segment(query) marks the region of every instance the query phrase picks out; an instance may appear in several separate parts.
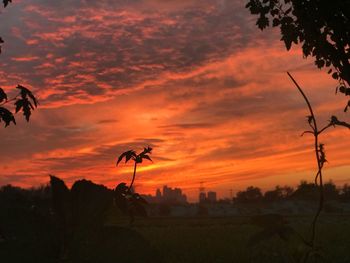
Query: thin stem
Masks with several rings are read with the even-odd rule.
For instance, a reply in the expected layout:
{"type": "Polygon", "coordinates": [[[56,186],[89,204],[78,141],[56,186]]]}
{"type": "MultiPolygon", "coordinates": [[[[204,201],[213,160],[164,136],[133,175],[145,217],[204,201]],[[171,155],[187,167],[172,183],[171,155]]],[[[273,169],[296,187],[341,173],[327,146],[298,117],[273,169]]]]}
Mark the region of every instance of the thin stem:
{"type": "Polygon", "coordinates": [[[0,106],[2,106],[12,101],[15,101],[17,97],[17,96],[9,100],[7,100],[0,104],[0,106]]]}
{"type": "Polygon", "coordinates": [[[311,133],[309,134],[314,134],[314,132],[312,131],[305,131],[300,135],[303,136],[304,134],[311,133]]]}
{"type": "Polygon", "coordinates": [[[327,129],[332,126],[334,125],[330,123],[331,124],[329,124],[323,128],[319,131],[318,132],[318,136],[320,134],[327,129]]]}
{"type": "MultiPolygon", "coordinates": [[[[316,231],[316,227],[317,221],[321,212],[323,209],[324,198],[323,187],[323,183],[322,170],[323,166],[321,160],[320,161],[319,148],[319,139],[318,137],[320,133],[318,130],[317,123],[311,104],[308,99],[307,97],[301,88],[288,71],[287,73],[288,75],[294,83],[303,97],[309,109],[314,126],[314,145],[316,158],[318,169],[318,171],[315,178],[316,183],[318,178],[319,180],[319,205],[311,225],[312,231],[311,237],[311,241],[310,242],[313,248],[314,248],[315,243],[316,231]]],[[[324,132],[325,129],[320,130],[324,132]]]]}
{"type": "Polygon", "coordinates": [[[137,163],[135,160],[133,175],[131,183],[128,191],[131,192],[132,187],[135,179],[136,173],[137,163]]]}
{"type": "Polygon", "coordinates": [[[295,80],[288,71],[287,73],[288,75],[294,83],[304,98],[304,99],[306,102],[310,112],[312,118],[314,122],[315,127],[313,128],[317,129],[317,125],[315,121],[316,121],[315,119],[315,115],[314,115],[312,107],[307,97],[301,88],[295,80]]]}

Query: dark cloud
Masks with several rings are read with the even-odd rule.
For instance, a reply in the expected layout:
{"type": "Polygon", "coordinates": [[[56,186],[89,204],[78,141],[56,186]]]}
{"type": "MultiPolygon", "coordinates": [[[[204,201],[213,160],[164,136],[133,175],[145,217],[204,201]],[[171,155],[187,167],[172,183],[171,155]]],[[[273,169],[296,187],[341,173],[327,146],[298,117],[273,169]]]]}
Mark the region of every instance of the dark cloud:
{"type": "MultiPolygon", "coordinates": [[[[142,5],[147,7],[147,1],[75,1],[70,1],[63,4],[56,1],[38,1],[32,0],[18,5],[15,10],[3,15],[5,22],[0,28],[9,44],[2,59],[3,74],[8,75],[13,72],[13,82],[21,80],[37,89],[50,89],[52,94],[45,98],[44,103],[68,100],[74,102],[74,98],[89,100],[89,97],[108,95],[119,89],[131,88],[148,80],[157,79],[159,75],[168,72],[184,72],[209,62],[218,60],[242,48],[242,40],[250,31],[240,19],[245,19],[235,10],[243,3],[219,1],[193,1],[196,5],[168,2],[164,5],[180,6],[163,12],[155,9],[143,9],[142,5]],[[16,11],[16,18],[9,18],[16,11]],[[57,95],[57,90],[63,91],[57,95]]],[[[225,85],[232,86],[236,84],[233,79],[225,79],[225,85]]],[[[201,85],[201,80],[197,79],[196,85],[201,85]]]]}
{"type": "Polygon", "coordinates": [[[195,129],[210,128],[214,126],[214,124],[210,123],[184,123],[180,124],[176,124],[166,125],[159,126],[159,128],[168,130],[179,129],[195,129]]]}
{"type": "MultiPolygon", "coordinates": [[[[37,160],[38,163],[43,163],[50,170],[54,173],[62,173],[68,170],[79,170],[90,169],[95,168],[96,173],[104,173],[102,172],[111,168],[111,166],[115,166],[115,162],[118,156],[125,151],[130,150],[141,151],[144,147],[148,146],[153,147],[157,147],[164,140],[155,138],[145,139],[140,138],[133,141],[125,143],[118,143],[111,145],[105,145],[99,146],[95,148],[89,153],[85,153],[77,154],[73,156],[63,157],[56,157],[42,158],[37,160]]],[[[163,160],[170,160],[167,158],[160,158],[163,160]]],[[[157,156],[152,157],[157,160],[157,156]]]]}

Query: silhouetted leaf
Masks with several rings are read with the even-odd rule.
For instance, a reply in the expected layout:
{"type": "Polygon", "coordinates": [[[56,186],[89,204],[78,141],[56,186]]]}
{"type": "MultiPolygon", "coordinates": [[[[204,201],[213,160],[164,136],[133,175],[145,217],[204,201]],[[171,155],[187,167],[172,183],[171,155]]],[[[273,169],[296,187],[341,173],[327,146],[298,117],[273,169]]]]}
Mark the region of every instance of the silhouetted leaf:
{"type": "Polygon", "coordinates": [[[257,21],[256,23],[258,27],[262,30],[269,26],[269,22],[268,18],[264,16],[260,16],[257,21]]]}
{"type": "Polygon", "coordinates": [[[135,162],[138,163],[142,163],[142,159],[143,160],[141,156],[139,155],[135,158],[135,162]]]}
{"type": "Polygon", "coordinates": [[[134,151],[129,151],[126,156],[125,159],[125,163],[127,163],[130,159],[135,158],[136,154],[134,151]]]}
{"type": "Polygon", "coordinates": [[[23,107],[23,101],[21,98],[19,101],[18,99],[15,103],[16,108],[15,111],[17,114],[23,107]]]}
{"type": "Polygon", "coordinates": [[[21,85],[18,85],[16,88],[20,90],[21,97],[24,99],[28,97],[32,100],[36,108],[38,104],[38,101],[37,100],[30,90],[21,85]]]}
{"type": "Polygon", "coordinates": [[[27,98],[25,97],[26,98],[18,99],[15,103],[16,109],[16,113],[18,113],[21,109],[23,113],[23,116],[24,114],[26,120],[29,121],[31,115],[31,111],[35,108],[33,106],[27,98]]]}
{"type": "Polygon", "coordinates": [[[335,71],[332,75],[333,80],[334,79],[338,79],[339,78],[339,74],[336,72],[335,71]]]}
{"type": "Polygon", "coordinates": [[[346,105],[345,109],[344,107],[344,112],[347,112],[349,107],[349,102],[348,105],[346,105]]]}
{"type": "Polygon", "coordinates": [[[8,4],[12,2],[12,0],[3,0],[4,7],[7,7],[8,4]]]}
{"type": "Polygon", "coordinates": [[[16,122],[15,119],[13,115],[10,111],[3,107],[0,107],[0,122],[3,121],[5,122],[5,127],[9,126],[12,121],[16,126],[16,122]]]}
{"type": "Polygon", "coordinates": [[[121,162],[124,157],[125,159],[125,163],[126,163],[132,158],[136,158],[136,154],[135,151],[131,150],[127,151],[121,154],[118,159],[116,165],[117,165],[121,162]]]}
{"type": "Polygon", "coordinates": [[[7,101],[7,95],[1,87],[0,89],[0,103],[4,101],[7,101]]]}
{"type": "Polygon", "coordinates": [[[152,148],[150,147],[146,147],[148,148],[144,148],[143,152],[141,152],[138,156],[137,161],[140,163],[142,163],[142,159],[147,159],[151,161],[152,161],[148,154],[150,154],[152,152],[152,148]]]}
{"type": "Polygon", "coordinates": [[[1,44],[5,43],[4,42],[2,38],[0,36],[0,54],[2,52],[2,48],[1,44]]]}
{"type": "Polygon", "coordinates": [[[144,155],[143,158],[147,159],[153,162],[151,158],[147,155],[144,155]]]}
{"type": "Polygon", "coordinates": [[[273,26],[275,27],[280,25],[280,19],[276,18],[274,18],[273,21],[273,26]]]}

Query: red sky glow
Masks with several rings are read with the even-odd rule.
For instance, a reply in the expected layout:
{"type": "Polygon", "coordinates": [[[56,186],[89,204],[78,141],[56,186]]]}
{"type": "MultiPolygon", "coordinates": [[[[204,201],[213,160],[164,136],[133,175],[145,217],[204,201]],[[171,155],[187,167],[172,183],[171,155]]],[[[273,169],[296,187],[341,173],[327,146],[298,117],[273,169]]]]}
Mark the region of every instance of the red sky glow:
{"type": "MultiPolygon", "coordinates": [[[[26,187],[47,183],[49,174],[56,175],[71,184],[76,180],[84,178],[113,187],[121,181],[130,182],[132,171],[132,165],[115,166],[116,156],[129,149],[141,150],[146,146],[153,147],[153,163],[148,162],[139,167],[136,183],[137,192],[154,194],[156,189],[165,185],[182,188],[192,201],[196,200],[201,181],[208,190],[217,191],[220,198],[229,197],[229,190],[237,191],[250,185],[260,186],[264,190],[279,185],[296,185],[302,179],[313,180],[315,168],[312,137],[299,135],[308,127],[305,117],[308,113],[305,103],[285,72],[290,71],[307,93],[321,123],[326,124],[331,115],[337,115],[341,119],[350,119],[343,111],[346,101],[345,97],[334,95],[337,83],[324,72],[315,68],[312,59],[303,59],[300,48],[295,47],[287,53],[277,31],[271,29],[261,32],[256,28],[254,19],[244,7],[244,1],[212,0],[132,0],[100,1],[78,0],[56,1],[28,0],[17,1],[2,11],[0,31],[5,41],[0,59],[0,86],[9,92],[19,83],[32,89],[39,97],[40,105],[33,115],[30,122],[26,123],[18,116],[18,125],[0,129],[1,144],[0,185],[9,183],[26,187]]],[[[349,146],[348,129],[336,128],[321,136],[321,141],[325,144],[328,162],[325,171],[325,178],[340,185],[350,182],[348,152],[349,146]]]]}

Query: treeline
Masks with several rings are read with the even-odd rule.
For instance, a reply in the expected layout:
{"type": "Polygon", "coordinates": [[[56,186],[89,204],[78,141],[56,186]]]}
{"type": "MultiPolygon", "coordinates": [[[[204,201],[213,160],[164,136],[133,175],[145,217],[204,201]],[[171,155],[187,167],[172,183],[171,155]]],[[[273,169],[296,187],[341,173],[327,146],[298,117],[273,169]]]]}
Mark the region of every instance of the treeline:
{"type": "Polygon", "coordinates": [[[67,187],[64,181],[54,176],[50,176],[50,185],[35,188],[25,189],[8,185],[0,187],[0,258],[5,262],[21,262],[34,263],[38,262],[53,263],[60,262],[75,263],[82,262],[86,263],[105,262],[151,262],[157,256],[147,240],[134,230],[119,225],[109,224],[111,219],[124,217],[129,218],[130,214],[134,217],[144,216],[140,212],[145,213],[140,204],[141,200],[136,193],[125,194],[125,184],[120,184],[113,190],[86,180],[76,181],[71,188],[67,187]]]}
{"type": "MultiPolygon", "coordinates": [[[[289,186],[276,186],[275,189],[267,191],[264,194],[261,189],[257,187],[250,186],[245,190],[237,192],[236,197],[232,200],[237,203],[243,203],[266,202],[273,202],[287,200],[317,200],[319,197],[319,190],[318,186],[313,183],[310,183],[306,181],[301,181],[299,185],[295,189],[289,186]]],[[[346,184],[339,188],[331,181],[324,184],[324,196],[326,200],[335,200],[343,202],[347,202],[350,201],[350,185],[346,184]]]]}
{"type": "MultiPolygon", "coordinates": [[[[239,203],[262,202],[272,202],[286,200],[316,200],[319,196],[319,189],[315,184],[303,180],[296,188],[288,186],[277,186],[272,190],[264,192],[258,187],[252,186],[247,187],[245,190],[239,191],[233,199],[233,201],[239,203]]],[[[48,209],[51,205],[51,185],[46,185],[25,189],[9,185],[0,187],[0,203],[5,203],[9,205],[21,204],[25,203],[34,209],[39,207],[48,209]]],[[[326,200],[336,200],[344,202],[350,201],[350,185],[345,184],[341,187],[338,187],[331,181],[324,184],[324,195],[326,200]]]]}

